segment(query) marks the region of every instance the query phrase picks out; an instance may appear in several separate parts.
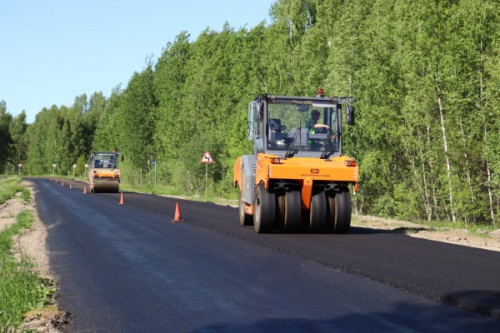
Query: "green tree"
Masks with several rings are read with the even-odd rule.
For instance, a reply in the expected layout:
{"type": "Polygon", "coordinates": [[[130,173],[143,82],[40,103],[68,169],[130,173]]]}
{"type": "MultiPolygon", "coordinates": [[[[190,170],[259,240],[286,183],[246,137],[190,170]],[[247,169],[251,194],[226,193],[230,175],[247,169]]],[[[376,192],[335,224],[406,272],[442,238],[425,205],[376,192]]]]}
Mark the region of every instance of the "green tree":
{"type": "Polygon", "coordinates": [[[26,136],[26,132],[28,125],[26,122],[26,113],[23,111],[16,117],[11,122],[9,131],[13,142],[11,147],[12,157],[12,162],[16,165],[25,163],[27,159],[27,154],[28,144],[26,136]]]}
{"type": "Polygon", "coordinates": [[[13,142],[10,134],[9,127],[12,121],[12,116],[7,112],[6,101],[0,101],[0,173],[6,172],[6,168],[8,165],[11,158],[11,146],[13,142]]]}
{"type": "Polygon", "coordinates": [[[193,42],[187,32],[181,32],[172,43],[168,43],[156,64],[149,63],[143,71],[133,74],[125,90],[117,87],[107,99],[100,93],[78,96],[71,107],[61,106],[42,110],[23,135],[23,120],[8,116],[4,103],[0,123],[10,125],[10,137],[3,136],[0,145],[12,159],[22,159],[23,136],[27,147],[27,164],[31,173],[50,173],[52,162],[64,169],[76,161],[79,168],[91,149],[108,150],[119,148],[126,156],[123,168],[126,181],[137,183],[151,180],[148,171],[152,159],[157,160],[159,182],[185,191],[200,192],[204,190],[205,167],[198,161],[205,150],[209,150],[216,161],[210,168],[209,190],[218,195],[235,195],[232,185],[232,167],[236,157],[251,151],[252,145],[246,138],[248,103],[260,93],[288,95],[313,95],[320,85],[328,96],[353,96],[357,111],[355,127],[346,127],[344,133],[345,153],[357,159],[361,167],[361,190],[354,199],[356,212],[411,219],[443,219],[478,223],[497,222],[499,213],[500,163],[499,155],[500,75],[499,63],[500,7],[498,1],[460,0],[456,1],[354,0],[278,0],[270,10],[272,21],[268,26],[263,22],[251,29],[234,30],[227,22],[220,33],[206,28],[193,42]]]}
{"type": "Polygon", "coordinates": [[[127,157],[126,162],[121,166],[125,168],[130,167],[129,174],[125,173],[125,177],[130,177],[129,181],[136,182],[141,180],[134,176],[132,170],[140,171],[149,168],[151,160],[155,159],[155,152],[153,144],[153,135],[155,131],[154,115],[153,112],[157,104],[153,87],[154,73],[151,65],[148,65],[146,69],[140,73],[135,73],[130,80],[127,87],[121,96],[122,102],[115,115],[119,117],[120,139],[120,149],[127,157]]]}
{"type": "Polygon", "coordinates": [[[123,92],[120,86],[116,86],[113,90],[111,95],[107,100],[102,110],[95,119],[95,124],[96,128],[94,133],[92,147],[93,151],[111,151],[114,149],[120,150],[120,117],[118,117],[117,113],[120,107],[121,101],[121,96],[123,92]]]}

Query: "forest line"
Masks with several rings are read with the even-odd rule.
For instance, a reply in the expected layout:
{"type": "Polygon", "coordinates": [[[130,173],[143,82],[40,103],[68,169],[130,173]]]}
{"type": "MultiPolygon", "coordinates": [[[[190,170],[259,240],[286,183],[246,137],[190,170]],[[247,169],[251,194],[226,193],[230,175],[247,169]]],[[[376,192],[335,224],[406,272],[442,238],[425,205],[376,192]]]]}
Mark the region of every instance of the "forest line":
{"type": "Polygon", "coordinates": [[[328,96],[353,96],[357,112],[356,126],[347,128],[344,137],[345,153],[357,160],[360,167],[360,189],[354,200],[358,213],[414,220],[444,220],[477,223],[497,223],[500,210],[500,4],[492,0],[465,0],[451,1],[357,0],[346,2],[339,0],[278,0],[271,9],[272,22],[236,30],[228,24],[219,32],[207,29],[192,41],[187,32],[180,32],[175,41],[167,43],[162,55],[132,75],[126,87],[116,87],[108,98],[100,92],[76,97],[72,106],[53,106],[41,109],[33,124],[27,124],[25,113],[13,118],[8,111],[6,101],[0,102],[0,157],[0,173],[16,173],[21,162],[24,174],[36,175],[53,173],[52,164],[57,163],[57,173],[77,172],[82,175],[91,150],[110,150],[118,147],[125,157],[121,167],[124,181],[133,184],[152,182],[151,161],[156,161],[156,176],[159,183],[192,193],[205,193],[205,166],[200,163],[201,155],[208,150],[216,162],[210,166],[208,191],[216,196],[235,197],[237,192],[232,188],[232,167],[237,156],[251,152],[251,143],[246,139],[247,104],[260,93],[311,97],[320,86],[328,96]]]}

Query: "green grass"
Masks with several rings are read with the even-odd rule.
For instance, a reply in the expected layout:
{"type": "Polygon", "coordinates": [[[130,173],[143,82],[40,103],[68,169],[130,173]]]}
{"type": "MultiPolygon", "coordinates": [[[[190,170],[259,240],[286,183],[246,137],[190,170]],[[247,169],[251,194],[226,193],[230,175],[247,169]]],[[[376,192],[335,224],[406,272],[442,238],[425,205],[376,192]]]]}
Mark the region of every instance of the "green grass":
{"type": "Polygon", "coordinates": [[[120,183],[120,191],[126,191],[144,193],[158,195],[173,196],[177,196],[193,201],[210,202],[227,205],[237,205],[239,201],[224,198],[216,197],[210,194],[206,197],[204,192],[199,194],[195,193],[190,193],[183,191],[181,191],[175,188],[162,185],[155,186],[151,184],[145,184],[141,186],[134,186],[124,183],[120,183]]]}
{"type": "Polygon", "coordinates": [[[431,221],[429,222],[415,222],[417,223],[428,226],[436,230],[459,230],[461,229],[466,230],[473,235],[482,236],[486,237],[489,233],[499,228],[498,224],[487,224],[467,223],[460,221],[452,222],[454,221],[431,221]]]}
{"type": "Polygon", "coordinates": [[[30,194],[29,190],[24,187],[20,184],[22,178],[16,177],[2,177],[0,180],[0,204],[2,204],[9,199],[16,197],[16,193],[21,193],[21,197],[27,204],[30,200],[30,194]]]}
{"type": "MultiPolygon", "coordinates": [[[[376,218],[391,221],[394,226],[404,228],[406,233],[414,233],[419,229],[419,225],[427,229],[437,231],[442,231],[465,230],[472,235],[485,238],[491,237],[490,233],[496,230],[500,227],[498,224],[467,223],[460,221],[455,222],[446,220],[441,221],[407,220],[399,220],[395,218],[378,217],[374,216],[376,218]],[[414,223],[415,227],[408,227],[403,223],[408,222],[414,223]]],[[[357,215],[353,214],[353,224],[357,226],[363,226],[363,219],[364,215],[357,215]]]]}
{"type": "MultiPolygon", "coordinates": [[[[13,236],[21,233],[23,230],[31,228],[33,221],[33,216],[30,211],[26,210],[16,216],[16,223],[0,232],[0,330],[15,327],[22,323],[24,314],[30,310],[40,308],[51,301],[54,290],[51,286],[50,282],[37,276],[34,264],[29,257],[23,254],[18,259],[12,254],[13,236]]],[[[19,177],[0,177],[0,204],[12,198],[16,197],[17,193],[21,193],[21,197],[26,204],[31,200],[30,191],[20,184],[21,180],[19,177]]]]}
{"type": "Polygon", "coordinates": [[[16,327],[22,323],[24,315],[29,310],[42,308],[45,305],[50,303],[54,290],[49,281],[40,277],[36,273],[34,264],[27,255],[22,254],[20,260],[15,258],[12,252],[13,241],[12,237],[20,233],[25,229],[31,228],[33,221],[33,216],[30,211],[26,210],[17,215],[16,223],[4,230],[0,234],[0,328],[11,327],[16,327]]]}
{"type": "Polygon", "coordinates": [[[158,195],[170,195],[177,196],[194,197],[194,193],[187,193],[171,187],[160,185],[155,186],[151,184],[146,184],[139,186],[134,186],[130,184],[124,183],[120,183],[120,189],[125,191],[129,191],[147,193],[158,195]]]}

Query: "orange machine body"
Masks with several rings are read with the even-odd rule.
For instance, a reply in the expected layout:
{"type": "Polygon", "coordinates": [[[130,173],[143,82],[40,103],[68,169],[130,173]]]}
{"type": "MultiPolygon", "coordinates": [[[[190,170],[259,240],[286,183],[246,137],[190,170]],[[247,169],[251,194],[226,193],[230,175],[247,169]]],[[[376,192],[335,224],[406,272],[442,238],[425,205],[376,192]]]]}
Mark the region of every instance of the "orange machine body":
{"type": "MultiPolygon", "coordinates": [[[[261,183],[268,189],[270,180],[295,180],[301,185],[301,199],[302,209],[309,209],[310,205],[313,186],[315,182],[335,182],[352,183],[357,184],[359,176],[359,168],[357,164],[354,160],[347,156],[333,157],[329,159],[305,158],[301,158],[297,157],[289,159],[282,159],[278,156],[271,154],[260,153],[257,156],[254,186],[261,183]]],[[[239,184],[240,190],[244,190],[241,180],[242,164],[242,160],[240,156],[237,160],[234,166],[233,181],[235,186],[239,184]]],[[[251,212],[251,206],[247,212],[251,212]]]]}
{"type": "Polygon", "coordinates": [[[343,123],[350,126],[354,125],[354,109],[352,97],[324,97],[320,94],[315,97],[260,95],[249,103],[248,114],[248,139],[253,141],[253,153],[238,157],[233,168],[233,185],[239,187],[239,218],[241,226],[253,224],[257,233],[270,232],[277,230],[294,233],[299,231],[345,233],[349,231],[351,219],[351,202],[350,189],[358,191],[359,168],[355,160],[343,154],[343,123]]]}
{"type": "Polygon", "coordinates": [[[89,162],[90,168],[88,176],[89,185],[91,192],[118,192],[121,176],[118,166],[118,153],[112,152],[93,152],[89,162]]]}

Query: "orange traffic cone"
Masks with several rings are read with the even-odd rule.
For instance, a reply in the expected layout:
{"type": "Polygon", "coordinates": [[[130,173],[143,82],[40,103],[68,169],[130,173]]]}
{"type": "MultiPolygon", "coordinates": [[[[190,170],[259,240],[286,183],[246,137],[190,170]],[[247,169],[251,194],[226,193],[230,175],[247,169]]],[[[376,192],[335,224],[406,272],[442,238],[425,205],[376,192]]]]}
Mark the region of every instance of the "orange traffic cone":
{"type": "Polygon", "coordinates": [[[121,193],[120,200],[119,204],[121,205],[125,203],[124,201],[124,197],[123,190],[121,193]]]}
{"type": "Polygon", "coordinates": [[[172,221],[173,222],[181,222],[184,220],[182,220],[179,206],[178,202],[176,202],[176,206],[174,218],[172,221]]]}
{"type": "Polygon", "coordinates": [[[86,194],[87,192],[87,188],[85,185],[83,188],[83,194],[86,194]]]}

